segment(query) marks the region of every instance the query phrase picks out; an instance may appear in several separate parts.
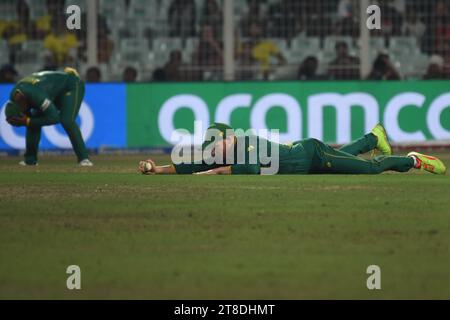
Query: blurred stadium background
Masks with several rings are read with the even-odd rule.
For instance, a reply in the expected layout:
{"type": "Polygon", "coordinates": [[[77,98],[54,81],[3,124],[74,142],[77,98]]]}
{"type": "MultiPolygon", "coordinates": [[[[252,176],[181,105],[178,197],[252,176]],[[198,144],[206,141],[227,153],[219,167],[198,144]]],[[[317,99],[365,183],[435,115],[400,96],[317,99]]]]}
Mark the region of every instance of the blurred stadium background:
{"type": "Polygon", "coordinates": [[[88,82],[135,81],[270,80],[340,80],[369,79],[382,80],[405,79],[437,79],[448,78],[450,74],[450,31],[449,0],[381,0],[369,2],[381,6],[382,28],[365,32],[366,13],[359,6],[369,1],[347,0],[321,0],[309,1],[287,0],[110,0],[88,1],[84,0],[0,0],[0,48],[1,82],[9,82],[20,76],[42,69],[55,69],[69,64],[79,69],[88,82]],[[75,32],[67,30],[65,8],[73,3],[82,9],[82,29],[75,32]]]}
{"type": "MultiPolygon", "coordinates": [[[[82,132],[89,148],[168,148],[175,142],[170,136],[178,127],[195,132],[194,120],[202,120],[204,128],[213,121],[228,122],[235,127],[261,129],[279,129],[290,142],[311,136],[333,144],[344,144],[366,132],[379,121],[385,125],[393,142],[446,146],[450,145],[450,116],[448,84],[450,73],[450,1],[444,0],[176,0],[0,0],[0,83],[13,83],[25,75],[42,70],[56,70],[68,66],[76,68],[87,83],[85,102],[80,111],[82,132]],[[367,6],[377,4],[381,11],[381,29],[368,30],[366,22],[368,18],[367,6]],[[81,10],[81,30],[67,29],[67,7],[77,5],[81,10]]],[[[24,148],[24,129],[9,128],[0,118],[0,150],[18,150],[24,148]]],[[[41,149],[71,148],[61,129],[45,128],[41,149]]],[[[11,87],[0,84],[0,101],[7,101],[11,87]]],[[[194,132],[197,143],[203,134],[194,132]]]]}
{"type": "Polygon", "coordinates": [[[0,298],[51,299],[97,298],[210,299],[378,299],[449,299],[449,269],[450,263],[449,176],[436,176],[417,171],[407,174],[339,175],[199,177],[195,176],[144,176],[136,172],[138,161],[148,156],[160,164],[169,164],[175,129],[185,129],[201,143],[203,132],[194,125],[195,120],[203,122],[203,130],[213,121],[230,123],[234,128],[279,129],[285,140],[293,141],[312,136],[331,144],[344,144],[370,131],[380,121],[396,146],[420,151],[429,147],[443,149],[431,152],[450,166],[450,1],[435,0],[0,0],[0,269],[0,298]],[[87,83],[85,96],[77,120],[96,167],[78,168],[68,137],[60,125],[43,127],[40,148],[45,154],[39,157],[39,167],[24,168],[17,165],[25,145],[25,129],[7,125],[3,109],[13,86],[23,75],[42,70],[60,70],[66,66],[75,67],[87,83]],[[65,290],[66,268],[74,263],[83,269],[82,291],[65,290]],[[382,290],[366,290],[367,266],[375,264],[382,268],[382,290]],[[66,27],[66,7],[76,4],[81,8],[81,30],[70,31],[66,27]],[[366,26],[368,4],[378,4],[381,9],[381,30],[369,30],[366,26]]]}

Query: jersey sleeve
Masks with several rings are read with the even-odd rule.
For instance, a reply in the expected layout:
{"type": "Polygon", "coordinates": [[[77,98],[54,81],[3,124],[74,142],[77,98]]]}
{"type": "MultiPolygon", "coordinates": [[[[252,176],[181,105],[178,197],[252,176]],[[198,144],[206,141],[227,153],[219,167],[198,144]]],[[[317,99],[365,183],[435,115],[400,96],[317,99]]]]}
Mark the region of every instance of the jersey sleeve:
{"type": "Polygon", "coordinates": [[[41,108],[41,112],[40,115],[35,117],[31,117],[30,120],[29,126],[32,127],[38,127],[56,124],[60,122],[60,116],[58,111],[53,102],[49,101],[48,106],[43,111],[41,108]]]}
{"type": "Polygon", "coordinates": [[[210,170],[221,166],[222,165],[212,164],[214,165],[209,165],[205,163],[198,164],[186,163],[183,163],[179,164],[173,164],[174,167],[177,174],[189,174],[210,170]]]}
{"type": "Polygon", "coordinates": [[[260,171],[261,169],[259,164],[235,164],[231,166],[231,173],[234,174],[260,174],[260,171]]]}
{"type": "Polygon", "coordinates": [[[50,100],[48,96],[43,90],[36,86],[25,86],[20,89],[34,108],[39,111],[39,116],[31,117],[29,127],[36,127],[57,124],[60,120],[59,113],[54,103],[50,100]]]}

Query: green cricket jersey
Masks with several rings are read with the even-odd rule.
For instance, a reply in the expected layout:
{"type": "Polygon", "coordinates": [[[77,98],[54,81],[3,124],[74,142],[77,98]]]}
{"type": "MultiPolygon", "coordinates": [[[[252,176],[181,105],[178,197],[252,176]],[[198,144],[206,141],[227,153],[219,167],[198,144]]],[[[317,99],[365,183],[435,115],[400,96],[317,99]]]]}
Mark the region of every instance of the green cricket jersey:
{"type": "Polygon", "coordinates": [[[59,122],[59,107],[54,103],[60,96],[71,93],[67,93],[79,87],[73,84],[80,81],[77,76],[65,72],[55,71],[44,71],[42,72],[34,73],[18,81],[17,83],[11,92],[10,99],[12,102],[16,91],[20,91],[26,96],[31,108],[29,113],[30,119],[30,126],[35,127],[55,124],[59,122]]]}
{"type": "Polygon", "coordinates": [[[377,148],[377,138],[374,134],[370,133],[339,149],[335,149],[314,138],[298,141],[288,145],[274,143],[270,144],[263,138],[252,136],[246,136],[238,138],[235,147],[234,157],[231,164],[216,164],[208,166],[206,161],[199,165],[182,164],[175,166],[177,173],[190,173],[212,169],[219,166],[231,165],[231,174],[306,174],[310,173],[335,174],[378,174],[385,171],[391,170],[404,173],[414,167],[414,161],[411,157],[393,156],[378,156],[371,160],[367,160],[357,156],[377,148]],[[239,150],[243,150],[243,154],[235,153],[239,150]],[[270,172],[265,170],[272,166],[270,172]],[[263,149],[267,145],[267,152],[263,149]],[[267,160],[273,158],[271,163],[267,160]],[[264,157],[265,153],[269,157],[264,157]],[[278,157],[275,156],[278,151],[278,157]]]}
{"type": "Polygon", "coordinates": [[[262,168],[274,167],[275,170],[278,166],[277,174],[307,174],[311,166],[312,156],[304,148],[300,141],[290,144],[282,144],[271,142],[263,138],[255,136],[245,136],[237,139],[235,146],[235,162],[231,166],[232,174],[260,174],[262,168]],[[239,148],[239,142],[245,145],[245,159],[244,163],[238,159],[236,154],[239,148]]]}
{"type": "MultiPolygon", "coordinates": [[[[255,136],[242,136],[237,137],[234,150],[234,157],[231,169],[232,174],[260,174],[262,168],[266,168],[276,165],[270,161],[277,161],[275,157],[278,150],[278,174],[305,174],[309,172],[312,160],[312,153],[307,151],[301,143],[301,140],[292,144],[281,144],[270,142],[263,138],[255,136]],[[271,156],[275,159],[270,160],[271,156]],[[240,149],[244,152],[239,152],[240,149]]],[[[174,164],[176,172],[180,174],[190,174],[196,172],[204,171],[231,164],[212,164],[208,165],[206,160],[200,164],[174,164]]]]}

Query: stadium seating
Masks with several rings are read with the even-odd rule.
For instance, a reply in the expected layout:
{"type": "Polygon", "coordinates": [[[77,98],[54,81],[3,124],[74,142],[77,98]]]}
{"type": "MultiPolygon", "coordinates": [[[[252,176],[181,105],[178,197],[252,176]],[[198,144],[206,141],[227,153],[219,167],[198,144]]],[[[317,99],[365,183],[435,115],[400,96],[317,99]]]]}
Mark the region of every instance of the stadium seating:
{"type": "Polygon", "coordinates": [[[16,59],[20,61],[21,61],[21,63],[16,65],[17,70],[19,74],[23,74],[23,75],[32,73],[42,69],[43,66],[41,61],[42,61],[40,54],[40,53],[33,50],[27,49],[23,49],[17,52],[16,53],[16,59]]]}
{"type": "Polygon", "coordinates": [[[180,38],[158,38],[153,41],[153,46],[152,48],[155,55],[155,60],[158,64],[162,64],[166,62],[168,58],[171,51],[174,50],[182,50],[182,42],[180,38]]]}
{"type": "Polygon", "coordinates": [[[22,44],[22,50],[29,51],[33,51],[37,53],[37,54],[41,54],[45,51],[43,42],[39,40],[28,40],[22,44]]]}
{"type": "Polygon", "coordinates": [[[316,37],[309,37],[301,36],[293,39],[292,38],[289,55],[289,59],[293,62],[298,62],[302,60],[309,55],[317,55],[320,51],[320,38],[316,37]]]}
{"type": "Polygon", "coordinates": [[[145,53],[149,51],[146,47],[146,43],[140,39],[132,38],[126,38],[121,40],[119,50],[120,51],[116,51],[116,62],[121,60],[125,61],[138,62],[143,62],[145,58],[145,53]]]}
{"type": "Polygon", "coordinates": [[[376,53],[380,51],[380,50],[384,50],[386,48],[385,41],[384,37],[371,37],[370,40],[370,49],[376,53]]]}
{"type": "Polygon", "coordinates": [[[198,38],[192,38],[192,37],[186,39],[183,51],[183,61],[187,63],[191,61],[191,58],[194,51],[195,51],[199,41],[198,38]]]}
{"type": "Polygon", "coordinates": [[[398,64],[399,69],[402,75],[411,79],[417,79],[421,78],[425,71],[427,67],[429,59],[427,55],[419,52],[413,52],[409,55],[397,56],[394,59],[398,64]]]}
{"type": "Polygon", "coordinates": [[[417,41],[415,37],[391,37],[390,40],[389,51],[392,55],[396,56],[400,56],[404,57],[408,55],[414,54],[415,55],[420,52],[420,49],[417,43],[417,41]]]}
{"type": "MultiPolygon", "coordinates": [[[[116,75],[121,66],[137,63],[143,63],[149,71],[165,64],[171,51],[177,49],[182,50],[183,62],[192,63],[192,55],[198,45],[199,37],[178,38],[169,35],[168,11],[172,1],[150,0],[130,0],[128,7],[125,0],[99,0],[99,13],[106,21],[109,31],[108,36],[114,44],[114,51],[111,61],[107,64],[112,70],[109,74],[116,75]]],[[[351,55],[358,55],[360,46],[359,39],[344,35],[330,35],[306,36],[307,32],[303,29],[301,33],[291,39],[277,38],[271,39],[277,46],[286,58],[289,65],[295,69],[306,56],[313,55],[319,59],[319,72],[324,73],[327,69],[327,64],[335,58],[335,46],[338,41],[343,41],[347,43],[351,55]]],[[[395,64],[399,66],[401,73],[406,76],[417,77],[426,67],[428,57],[421,50],[416,37],[408,36],[397,36],[375,35],[370,38],[370,60],[373,61],[380,50],[386,50],[395,64]]],[[[33,40],[24,44],[17,54],[18,69],[26,69],[30,64],[31,51],[36,50],[44,51],[41,40],[33,40]],[[20,64],[27,65],[22,68],[20,64]]],[[[9,21],[17,19],[16,2],[12,0],[5,0],[0,2],[0,20],[9,21]]],[[[47,14],[47,0],[24,0],[28,3],[30,10],[30,19],[35,20],[47,14]]],[[[234,0],[233,17],[236,27],[240,26],[241,19],[248,14],[247,0],[234,0]]],[[[197,10],[196,19],[196,29],[200,30],[205,0],[194,0],[197,10]]],[[[9,49],[4,40],[1,44],[0,63],[8,63],[9,49]]],[[[79,5],[84,12],[88,4],[87,0],[65,0],[66,5],[72,4],[79,5]]],[[[330,12],[326,14],[332,25],[336,24],[339,20],[337,13],[327,8],[330,12]]],[[[267,0],[264,5],[265,10],[281,0],[267,0]]],[[[43,65],[42,57],[38,55],[33,63],[43,65]]],[[[77,61],[78,65],[84,63],[83,61],[77,61]]],[[[287,74],[281,70],[278,74],[287,74]]]]}
{"type": "Polygon", "coordinates": [[[35,20],[40,18],[47,14],[46,0],[28,0],[27,2],[29,6],[30,10],[30,19],[35,20]]]}
{"type": "Polygon", "coordinates": [[[102,15],[109,19],[113,20],[119,17],[119,20],[121,16],[122,17],[124,12],[126,12],[124,4],[126,4],[122,1],[121,1],[99,0],[99,8],[102,15]]]}
{"type": "MultiPolygon", "coordinates": [[[[87,3],[85,2],[88,0],[66,0],[65,3],[65,5],[66,7],[70,5],[75,5],[79,6],[82,12],[85,12],[86,10],[87,3]]],[[[35,0],[31,0],[33,1],[35,0]]]]}
{"type": "Polygon", "coordinates": [[[8,0],[4,0],[0,2],[0,20],[7,21],[12,21],[17,20],[17,12],[16,7],[14,1],[8,0]]]}
{"type": "Polygon", "coordinates": [[[323,48],[325,52],[330,51],[335,52],[335,47],[336,43],[341,42],[345,42],[348,46],[348,47],[351,51],[353,48],[353,41],[352,37],[348,36],[329,36],[324,39],[324,43],[323,48]]]}

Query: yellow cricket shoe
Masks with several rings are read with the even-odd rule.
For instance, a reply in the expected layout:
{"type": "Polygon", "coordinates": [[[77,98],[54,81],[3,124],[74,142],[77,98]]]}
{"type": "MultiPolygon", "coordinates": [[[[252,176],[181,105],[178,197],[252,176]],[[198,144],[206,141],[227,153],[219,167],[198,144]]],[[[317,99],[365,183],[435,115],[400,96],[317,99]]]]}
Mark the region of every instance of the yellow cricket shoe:
{"type": "Polygon", "coordinates": [[[422,169],[431,173],[438,174],[445,174],[446,172],[446,168],[443,162],[439,159],[435,157],[418,153],[419,152],[411,152],[406,156],[412,157],[416,160],[415,163],[415,168],[418,169],[422,169]]]}
{"type": "Polygon", "coordinates": [[[393,154],[391,145],[390,145],[386,132],[384,128],[381,124],[377,124],[372,130],[371,133],[375,135],[377,138],[377,144],[376,149],[380,151],[383,155],[391,155],[393,154]]]}

